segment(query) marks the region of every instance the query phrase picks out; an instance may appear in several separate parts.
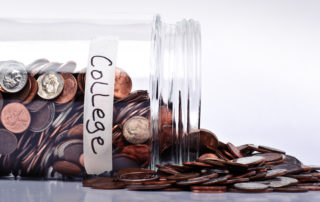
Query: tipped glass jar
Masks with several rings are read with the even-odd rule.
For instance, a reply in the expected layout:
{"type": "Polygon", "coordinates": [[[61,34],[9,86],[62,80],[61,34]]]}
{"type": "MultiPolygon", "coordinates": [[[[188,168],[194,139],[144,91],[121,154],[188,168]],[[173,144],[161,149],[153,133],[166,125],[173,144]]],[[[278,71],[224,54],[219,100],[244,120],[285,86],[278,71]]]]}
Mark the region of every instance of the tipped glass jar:
{"type": "MultiPolygon", "coordinates": [[[[129,20],[118,19],[92,20],[20,20],[0,19],[0,110],[1,115],[0,152],[0,175],[14,175],[40,177],[82,176],[86,174],[86,163],[84,159],[84,115],[86,88],[89,76],[97,78],[97,74],[86,75],[92,38],[110,36],[117,37],[116,57],[114,63],[114,80],[112,110],[112,126],[109,137],[106,130],[106,139],[95,141],[97,148],[109,138],[112,158],[112,170],[116,171],[127,167],[149,167],[156,169],[156,164],[171,163],[180,164],[185,161],[195,160],[198,154],[201,96],[200,48],[201,44],[199,23],[192,20],[183,20],[174,24],[163,23],[158,15],[153,19],[129,20]]],[[[101,118],[103,113],[95,111],[97,117],[101,118]]]]}

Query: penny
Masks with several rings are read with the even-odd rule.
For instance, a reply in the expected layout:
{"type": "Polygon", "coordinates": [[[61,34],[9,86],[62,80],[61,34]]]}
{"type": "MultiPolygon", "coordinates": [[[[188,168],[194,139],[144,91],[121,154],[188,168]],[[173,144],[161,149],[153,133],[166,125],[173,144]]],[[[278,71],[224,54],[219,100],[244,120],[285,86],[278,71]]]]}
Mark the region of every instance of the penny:
{"type": "Polygon", "coordinates": [[[236,149],[238,148],[236,147],[231,143],[229,143],[231,142],[227,143],[227,146],[230,151],[236,158],[240,158],[243,157],[243,156],[240,151],[241,150],[236,149]]]}
{"type": "Polygon", "coordinates": [[[31,117],[29,112],[25,106],[19,103],[8,103],[3,109],[1,113],[1,121],[4,127],[11,132],[16,133],[21,133],[28,129],[29,126],[31,121],[31,117]]]}
{"type": "Polygon", "coordinates": [[[217,155],[210,153],[204,153],[206,154],[202,154],[199,158],[199,160],[212,159],[219,159],[217,155]]]}
{"type": "Polygon", "coordinates": [[[54,72],[47,72],[47,73],[40,75],[38,79],[37,78],[38,88],[38,94],[41,98],[49,100],[58,97],[61,93],[63,89],[64,83],[62,76],[54,72]]]}
{"type": "Polygon", "coordinates": [[[83,124],[79,124],[74,126],[68,131],[67,136],[70,137],[83,136],[83,124]]]}
{"type": "Polygon", "coordinates": [[[270,152],[280,153],[284,154],[287,152],[278,149],[266,146],[263,146],[259,145],[258,148],[269,151],[270,152]]]}
{"type": "Polygon", "coordinates": [[[261,191],[268,189],[268,185],[262,184],[263,183],[251,182],[245,182],[243,183],[238,183],[234,184],[234,187],[241,190],[244,190],[252,192],[261,191]]]}
{"type": "Polygon", "coordinates": [[[117,98],[123,98],[129,95],[132,89],[132,82],[130,76],[123,70],[119,68],[116,68],[115,71],[115,76],[114,93],[114,97],[117,98]]]}
{"type": "Polygon", "coordinates": [[[122,182],[110,181],[112,182],[107,182],[96,184],[91,185],[91,188],[96,189],[122,189],[126,187],[126,184],[122,182]]]}
{"type": "Polygon", "coordinates": [[[149,120],[141,116],[135,116],[126,121],[123,127],[123,135],[127,141],[133,144],[140,144],[146,142],[150,137],[149,124],[149,120]]]}
{"type": "Polygon", "coordinates": [[[215,134],[208,130],[204,129],[200,129],[200,147],[204,147],[209,149],[213,149],[214,150],[218,148],[219,143],[218,139],[215,134]]]}
{"type": "Polygon", "coordinates": [[[183,186],[188,186],[192,185],[201,184],[206,182],[210,180],[209,178],[195,177],[197,178],[189,178],[189,179],[176,182],[176,185],[183,186]]]}
{"type": "Polygon", "coordinates": [[[29,95],[31,93],[32,87],[32,78],[34,77],[30,76],[29,75],[28,80],[24,88],[18,92],[17,93],[13,93],[7,96],[7,100],[8,99],[21,102],[25,100],[29,95]]]}
{"type": "Polygon", "coordinates": [[[275,188],[274,191],[279,192],[307,192],[308,190],[307,188],[303,187],[285,187],[281,188],[275,188]]]}
{"type": "Polygon", "coordinates": [[[81,144],[74,144],[67,146],[64,150],[64,157],[63,155],[64,160],[70,161],[72,162],[79,163],[79,160],[80,156],[83,152],[83,145],[81,144]]]}
{"type": "Polygon", "coordinates": [[[164,106],[161,106],[160,110],[161,124],[162,125],[170,125],[172,122],[172,114],[171,110],[164,106]]]}
{"type": "Polygon", "coordinates": [[[197,193],[223,193],[227,191],[227,186],[191,186],[190,188],[192,192],[197,193]]]}
{"type": "Polygon", "coordinates": [[[28,76],[27,72],[25,68],[24,64],[21,63],[16,61],[7,61],[0,64],[0,84],[1,86],[5,91],[10,93],[14,93],[18,92],[23,89],[26,84],[27,84],[28,76]]]}
{"type": "Polygon", "coordinates": [[[34,132],[40,132],[45,130],[50,127],[54,119],[55,111],[55,107],[53,103],[51,102],[44,107],[42,109],[35,113],[31,113],[32,117],[31,123],[29,129],[34,132]]]}
{"type": "Polygon", "coordinates": [[[71,176],[75,176],[79,175],[82,171],[80,167],[77,165],[73,163],[66,161],[56,161],[53,165],[53,170],[60,173],[64,175],[71,176]]]}
{"type": "Polygon", "coordinates": [[[75,97],[77,90],[77,81],[74,76],[70,73],[62,73],[61,75],[63,79],[64,83],[64,86],[62,92],[54,101],[57,103],[62,104],[66,103],[70,101],[75,97]]]}
{"type": "Polygon", "coordinates": [[[114,178],[110,177],[93,177],[95,178],[86,179],[82,180],[82,182],[83,186],[88,187],[89,185],[89,187],[95,184],[103,183],[107,182],[111,182],[114,181],[114,178]]]}
{"type": "Polygon", "coordinates": [[[79,157],[79,162],[81,166],[82,164],[82,167],[85,167],[84,162],[84,154],[81,154],[79,157]]]}
{"type": "Polygon", "coordinates": [[[170,184],[150,184],[152,185],[148,184],[149,185],[143,184],[134,184],[136,185],[131,185],[127,186],[128,191],[129,190],[136,191],[142,191],[155,190],[159,190],[163,189],[168,188],[172,185],[170,184]]]}
{"type": "Polygon", "coordinates": [[[118,176],[120,176],[124,174],[136,172],[144,173],[155,174],[157,173],[155,171],[143,168],[126,168],[119,170],[117,173],[118,176]]]}
{"type": "Polygon", "coordinates": [[[297,187],[306,189],[310,191],[320,191],[320,186],[318,185],[319,186],[315,185],[306,185],[300,186],[300,185],[297,187]]]}
{"type": "Polygon", "coordinates": [[[30,76],[29,77],[29,81],[31,84],[31,90],[28,95],[24,100],[22,103],[24,104],[28,104],[34,99],[37,94],[38,89],[38,85],[36,79],[34,77],[30,76]]]}
{"type": "Polygon", "coordinates": [[[79,88],[82,93],[84,93],[85,85],[85,74],[83,73],[78,73],[77,79],[78,85],[79,88]]]}
{"type": "Polygon", "coordinates": [[[11,153],[16,150],[17,146],[18,145],[16,136],[12,133],[4,129],[0,129],[0,155],[6,155],[11,153]]]}
{"type": "Polygon", "coordinates": [[[125,168],[138,168],[140,167],[136,160],[135,159],[130,157],[126,155],[127,156],[121,155],[113,155],[113,164],[112,162],[113,167],[113,171],[117,171],[122,169],[125,168]]]}
{"type": "Polygon", "coordinates": [[[179,173],[181,174],[172,175],[167,177],[167,179],[172,180],[178,180],[176,181],[186,180],[191,178],[195,178],[200,176],[200,174],[198,173],[179,173]]]}

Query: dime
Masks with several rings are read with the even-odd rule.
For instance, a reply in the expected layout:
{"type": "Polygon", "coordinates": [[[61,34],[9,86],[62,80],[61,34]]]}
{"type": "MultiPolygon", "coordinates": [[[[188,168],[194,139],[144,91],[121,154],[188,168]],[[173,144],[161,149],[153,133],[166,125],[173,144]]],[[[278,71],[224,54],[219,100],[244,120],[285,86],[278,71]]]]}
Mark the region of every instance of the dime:
{"type": "Polygon", "coordinates": [[[246,165],[255,165],[261,163],[263,160],[264,162],[264,157],[258,156],[248,156],[250,157],[245,157],[239,158],[234,160],[234,162],[246,165]]]}
{"type": "Polygon", "coordinates": [[[26,84],[28,79],[28,75],[24,65],[23,64],[16,61],[7,61],[0,64],[0,84],[2,88],[6,91],[10,93],[14,93],[18,92],[23,89],[26,84]]]}
{"type": "Polygon", "coordinates": [[[51,102],[48,104],[39,111],[31,114],[32,116],[31,124],[29,129],[34,132],[39,132],[43,131],[49,127],[52,123],[54,118],[55,112],[55,107],[53,103],[51,102]]]}
{"type": "Polygon", "coordinates": [[[287,174],[288,171],[285,169],[274,169],[272,170],[268,170],[266,176],[266,178],[272,178],[280,176],[287,174]]]}
{"type": "Polygon", "coordinates": [[[150,137],[149,124],[149,120],[141,116],[135,116],[126,121],[123,127],[123,134],[126,140],[131,143],[134,144],[140,144],[146,142],[150,137]]]}
{"type": "Polygon", "coordinates": [[[246,182],[242,183],[238,183],[234,184],[234,187],[241,190],[245,190],[247,191],[254,192],[258,191],[256,192],[262,191],[268,189],[268,185],[262,184],[263,183],[251,182],[246,182]]]}
{"type": "Polygon", "coordinates": [[[18,143],[17,145],[17,140],[16,136],[12,133],[4,129],[0,129],[0,155],[6,155],[11,153],[16,150],[18,143]]]}
{"type": "Polygon", "coordinates": [[[276,178],[269,180],[268,180],[263,183],[266,183],[269,187],[273,188],[277,188],[284,187],[296,184],[298,183],[298,180],[297,180],[293,178],[287,177],[276,177],[276,178]]]}
{"type": "Polygon", "coordinates": [[[123,98],[129,95],[132,89],[132,82],[130,77],[125,71],[120,68],[116,68],[115,71],[115,76],[114,93],[114,97],[117,98],[123,98]]]}
{"type": "Polygon", "coordinates": [[[62,93],[54,100],[57,103],[62,104],[66,103],[70,101],[75,97],[77,90],[77,81],[75,77],[70,73],[62,73],[61,75],[64,81],[64,85],[62,93]]]}
{"type": "Polygon", "coordinates": [[[5,128],[10,131],[14,133],[21,133],[28,129],[29,126],[31,121],[31,117],[29,112],[25,106],[19,103],[11,103],[6,105],[3,109],[1,113],[1,121],[5,128]]]}
{"type": "Polygon", "coordinates": [[[37,79],[38,85],[38,94],[41,98],[49,100],[58,97],[61,93],[63,89],[64,83],[63,78],[58,74],[54,72],[48,72],[44,74],[43,74],[37,79]]]}

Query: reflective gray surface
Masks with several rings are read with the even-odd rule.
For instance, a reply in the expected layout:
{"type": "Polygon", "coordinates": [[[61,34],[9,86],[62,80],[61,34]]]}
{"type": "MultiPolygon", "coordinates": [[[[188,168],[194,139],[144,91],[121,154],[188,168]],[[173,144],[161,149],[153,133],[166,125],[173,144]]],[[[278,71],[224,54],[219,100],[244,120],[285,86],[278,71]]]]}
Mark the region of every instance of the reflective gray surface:
{"type": "Polygon", "coordinates": [[[121,190],[96,190],[88,188],[82,186],[81,182],[48,181],[5,180],[1,179],[0,182],[0,202],[22,202],[26,201],[31,202],[45,201],[46,202],[61,202],[65,201],[72,202],[74,201],[79,202],[103,202],[126,201],[132,202],[137,201],[153,201],[151,202],[159,201],[163,202],[176,201],[225,201],[257,202],[274,201],[279,202],[298,201],[296,202],[305,201],[320,201],[320,192],[294,193],[267,193],[253,194],[233,193],[211,194],[199,194],[187,192],[141,192],[121,190]]]}

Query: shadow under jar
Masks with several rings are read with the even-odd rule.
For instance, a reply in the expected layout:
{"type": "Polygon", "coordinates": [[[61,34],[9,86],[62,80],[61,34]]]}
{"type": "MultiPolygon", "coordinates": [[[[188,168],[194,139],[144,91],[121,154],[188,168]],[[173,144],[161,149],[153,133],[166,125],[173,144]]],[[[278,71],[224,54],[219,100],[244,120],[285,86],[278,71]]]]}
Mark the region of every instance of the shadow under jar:
{"type": "Polygon", "coordinates": [[[136,19],[128,19],[79,20],[22,20],[0,19],[0,176],[38,177],[44,178],[79,177],[86,175],[83,144],[84,124],[84,98],[86,93],[85,86],[87,79],[86,71],[91,40],[96,37],[116,36],[118,43],[116,54],[114,85],[111,140],[112,154],[112,172],[125,168],[140,167],[150,167],[156,170],[156,165],[167,163],[182,164],[182,162],[195,160],[198,156],[201,96],[200,59],[200,26],[195,20],[183,20],[173,24],[163,23],[160,17],[136,19]]]}

